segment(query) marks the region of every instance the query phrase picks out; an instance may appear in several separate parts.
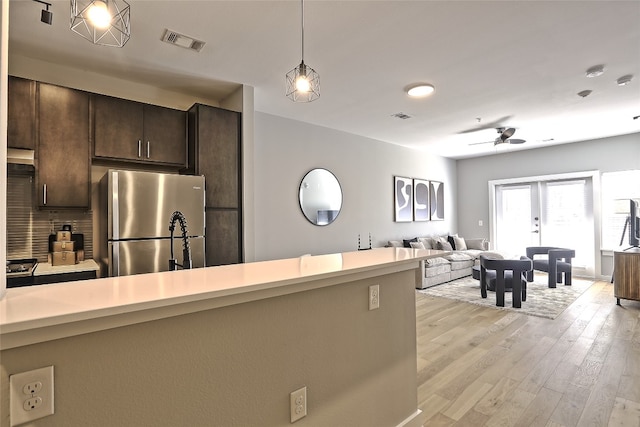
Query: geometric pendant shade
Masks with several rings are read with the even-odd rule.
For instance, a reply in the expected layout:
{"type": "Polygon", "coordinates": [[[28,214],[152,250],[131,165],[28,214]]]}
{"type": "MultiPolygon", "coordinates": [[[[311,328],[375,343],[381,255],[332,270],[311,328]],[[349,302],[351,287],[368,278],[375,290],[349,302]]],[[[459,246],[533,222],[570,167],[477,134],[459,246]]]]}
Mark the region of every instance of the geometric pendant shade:
{"type": "Polygon", "coordinates": [[[130,6],[125,0],[71,0],[71,8],[70,29],[81,36],[94,44],[115,47],[123,47],[129,39],[131,34],[130,19],[130,6]]]}

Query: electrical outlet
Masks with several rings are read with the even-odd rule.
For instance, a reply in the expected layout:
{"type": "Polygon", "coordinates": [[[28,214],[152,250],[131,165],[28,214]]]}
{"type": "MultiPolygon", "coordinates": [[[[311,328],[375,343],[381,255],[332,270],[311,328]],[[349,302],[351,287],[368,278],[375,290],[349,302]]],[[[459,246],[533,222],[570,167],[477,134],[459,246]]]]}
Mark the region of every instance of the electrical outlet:
{"type": "Polygon", "coordinates": [[[379,309],[379,301],[380,297],[379,292],[379,285],[372,285],[370,286],[369,287],[369,310],[379,309]]]}
{"type": "Polygon", "coordinates": [[[483,225],[483,220],[479,220],[478,222],[478,226],[482,227],[483,225]]]}
{"type": "Polygon", "coordinates": [[[40,381],[36,381],[26,384],[23,388],[23,393],[27,395],[34,395],[40,392],[43,386],[42,382],[40,381]]]}
{"type": "Polygon", "coordinates": [[[43,400],[41,397],[37,396],[36,397],[28,398],[28,399],[24,401],[23,407],[25,411],[30,411],[38,408],[42,406],[43,400]]]}
{"type": "Polygon", "coordinates": [[[53,366],[49,366],[30,371],[16,374],[10,375],[10,426],[12,427],[50,415],[54,414],[54,371],[53,366]]]}
{"type": "Polygon", "coordinates": [[[307,405],[306,386],[295,391],[290,393],[290,409],[291,423],[292,423],[306,416],[307,414],[307,405]]]}

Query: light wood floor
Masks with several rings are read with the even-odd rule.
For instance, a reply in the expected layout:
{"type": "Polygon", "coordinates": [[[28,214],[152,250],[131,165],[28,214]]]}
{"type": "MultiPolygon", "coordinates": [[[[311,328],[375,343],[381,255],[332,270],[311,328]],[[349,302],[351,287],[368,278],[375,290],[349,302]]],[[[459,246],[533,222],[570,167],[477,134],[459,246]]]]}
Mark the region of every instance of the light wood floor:
{"type": "Polygon", "coordinates": [[[541,318],[417,294],[418,403],[428,426],[640,426],[640,302],[622,300],[622,307],[616,306],[612,284],[605,282],[597,282],[555,320],[541,318]]]}

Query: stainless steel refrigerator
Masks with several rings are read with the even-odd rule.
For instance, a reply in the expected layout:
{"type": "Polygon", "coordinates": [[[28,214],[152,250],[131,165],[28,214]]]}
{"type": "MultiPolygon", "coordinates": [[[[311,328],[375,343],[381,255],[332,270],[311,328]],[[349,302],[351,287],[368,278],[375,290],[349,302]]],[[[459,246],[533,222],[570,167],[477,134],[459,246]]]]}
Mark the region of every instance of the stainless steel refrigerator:
{"type": "MultiPolygon", "coordinates": [[[[171,234],[169,228],[173,212],[180,211],[186,220],[186,234],[190,248],[193,268],[205,266],[205,184],[204,177],[147,172],[116,170],[109,170],[102,179],[100,184],[101,214],[101,237],[106,240],[102,243],[101,257],[108,265],[108,276],[120,276],[153,272],[168,271],[171,254],[171,234]]],[[[183,244],[182,234],[180,230],[174,237],[173,242],[175,257],[178,263],[182,264],[183,244]]]]}

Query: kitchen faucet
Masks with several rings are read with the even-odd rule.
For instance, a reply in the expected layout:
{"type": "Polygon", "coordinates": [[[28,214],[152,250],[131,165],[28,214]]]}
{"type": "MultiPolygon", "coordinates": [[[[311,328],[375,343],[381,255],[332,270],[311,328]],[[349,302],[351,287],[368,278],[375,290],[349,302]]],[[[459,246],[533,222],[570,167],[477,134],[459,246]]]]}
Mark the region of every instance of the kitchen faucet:
{"type": "Polygon", "coordinates": [[[171,244],[171,253],[169,261],[169,271],[177,270],[179,266],[184,269],[192,269],[192,263],[191,254],[187,234],[187,226],[185,216],[179,211],[175,211],[171,216],[169,227],[171,244]],[[183,244],[183,264],[178,264],[176,259],[174,257],[173,243],[175,226],[176,221],[179,222],[182,234],[183,244]]]}

